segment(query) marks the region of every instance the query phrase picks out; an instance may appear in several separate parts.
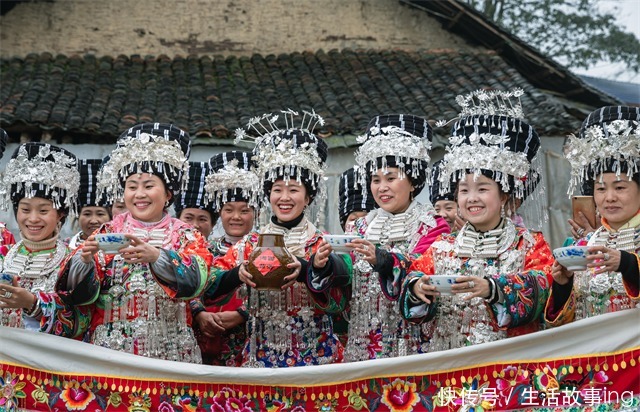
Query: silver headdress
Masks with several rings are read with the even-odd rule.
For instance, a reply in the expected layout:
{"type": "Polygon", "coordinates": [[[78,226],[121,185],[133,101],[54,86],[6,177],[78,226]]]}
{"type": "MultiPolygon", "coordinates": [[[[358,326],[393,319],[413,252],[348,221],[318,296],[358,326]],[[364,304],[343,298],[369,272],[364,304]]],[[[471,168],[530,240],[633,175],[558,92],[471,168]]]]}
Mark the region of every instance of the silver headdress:
{"type": "MultiPolygon", "coordinates": [[[[409,177],[415,189],[416,196],[430,180],[430,169],[429,165],[432,135],[432,129],[426,119],[417,116],[400,114],[375,116],[369,123],[365,134],[358,137],[356,141],[362,145],[356,150],[355,157],[356,163],[363,169],[363,176],[367,179],[380,168],[384,170],[388,167],[398,167],[400,178],[409,177]]],[[[368,187],[367,183],[362,184],[368,187]]]]}
{"type": "Polygon", "coordinates": [[[77,165],[80,176],[80,181],[77,199],[77,204],[78,212],[81,212],[82,207],[91,206],[111,207],[105,196],[99,198],[96,196],[97,188],[97,175],[102,163],[102,159],[78,159],[78,163],[77,165]]]}
{"type": "Polygon", "coordinates": [[[267,114],[251,119],[245,128],[236,130],[236,144],[242,141],[249,141],[255,144],[253,151],[253,161],[256,166],[256,173],[261,180],[265,196],[268,196],[272,183],[279,179],[283,179],[287,183],[291,178],[305,185],[310,196],[314,198],[319,191],[322,196],[326,196],[324,185],[324,178],[328,148],[325,142],[313,133],[315,126],[324,124],[323,118],[314,112],[304,111],[300,121],[298,112],[289,109],[281,111],[283,119],[278,115],[267,114]],[[285,125],[277,124],[278,120],[283,120],[285,125]],[[258,135],[253,137],[250,133],[258,135]]]}
{"type": "Polygon", "coordinates": [[[209,162],[211,172],[206,178],[205,188],[206,198],[210,201],[214,203],[214,209],[218,211],[228,202],[245,201],[252,207],[257,208],[261,190],[261,183],[257,175],[253,170],[252,161],[252,154],[240,151],[232,151],[218,154],[211,158],[209,162]]]}
{"type": "Polygon", "coordinates": [[[23,198],[43,197],[52,201],[54,208],[59,209],[69,210],[71,215],[76,215],[76,199],[80,182],[80,175],[76,165],[77,160],[75,155],[62,148],[43,143],[27,143],[19,146],[13,154],[7,165],[0,184],[0,206],[6,211],[11,203],[16,208],[19,201],[23,198]]]}
{"type": "Polygon", "coordinates": [[[584,121],[578,136],[571,134],[566,144],[565,156],[571,165],[571,179],[568,192],[572,194],[576,187],[581,185],[586,181],[593,181],[599,176],[606,172],[612,172],[619,176],[625,174],[630,181],[634,175],[640,173],[640,108],[636,107],[616,106],[607,106],[592,112],[584,121]]]}
{"type": "Polygon", "coordinates": [[[344,228],[348,216],[353,212],[363,211],[368,212],[375,208],[376,204],[371,191],[362,185],[363,179],[361,175],[362,173],[359,166],[354,166],[341,174],[338,188],[339,212],[340,225],[344,228]]]}
{"type": "Polygon", "coordinates": [[[175,214],[179,217],[183,210],[187,208],[194,208],[214,212],[214,205],[212,204],[205,191],[205,182],[211,170],[208,162],[189,162],[189,175],[187,188],[180,192],[174,204],[175,214]]]}
{"type": "Polygon", "coordinates": [[[155,174],[163,180],[173,195],[172,201],[176,199],[181,190],[187,189],[189,164],[190,144],[189,136],[186,132],[171,124],[151,123],[144,123],[133,127],[124,132],[118,140],[117,145],[110,155],[109,159],[104,162],[98,175],[98,196],[105,192],[110,202],[122,198],[124,193],[124,183],[128,176],[135,173],[150,173],[155,174]]]}
{"type": "MultiPolygon", "coordinates": [[[[521,88],[516,88],[507,91],[499,90],[477,90],[465,95],[460,95],[456,97],[456,103],[462,108],[459,117],[484,116],[496,115],[497,116],[504,116],[514,118],[524,118],[521,102],[519,98],[525,93],[521,88]]],[[[444,124],[437,123],[438,128],[444,124]]]]}
{"type": "MultiPolygon", "coordinates": [[[[504,192],[511,193],[517,198],[522,199],[531,191],[529,185],[537,184],[539,179],[536,174],[535,184],[530,174],[537,171],[531,166],[540,145],[540,139],[533,127],[522,120],[523,113],[519,97],[523,94],[521,88],[510,91],[477,91],[464,96],[460,96],[455,100],[463,107],[460,116],[453,125],[448,147],[440,168],[439,180],[441,185],[440,192],[444,194],[450,191],[451,184],[460,180],[468,171],[477,176],[484,170],[491,172],[494,180],[499,183],[504,192]]],[[[444,125],[441,121],[437,125],[444,125]]]]}

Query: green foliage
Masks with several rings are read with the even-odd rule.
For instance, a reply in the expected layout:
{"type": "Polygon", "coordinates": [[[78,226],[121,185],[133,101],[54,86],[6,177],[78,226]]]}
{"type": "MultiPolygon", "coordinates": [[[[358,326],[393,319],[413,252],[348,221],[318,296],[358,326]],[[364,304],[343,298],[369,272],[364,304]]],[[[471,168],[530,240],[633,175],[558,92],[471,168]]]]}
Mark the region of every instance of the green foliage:
{"type": "Polygon", "coordinates": [[[486,15],[499,25],[549,56],[573,68],[588,68],[599,62],[624,63],[632,72],[640,73],[640,40],[633,34],[619,27],[613,14],[601,11],[598,7],[598,0],[459,0],[465,2],[486,15]]]}

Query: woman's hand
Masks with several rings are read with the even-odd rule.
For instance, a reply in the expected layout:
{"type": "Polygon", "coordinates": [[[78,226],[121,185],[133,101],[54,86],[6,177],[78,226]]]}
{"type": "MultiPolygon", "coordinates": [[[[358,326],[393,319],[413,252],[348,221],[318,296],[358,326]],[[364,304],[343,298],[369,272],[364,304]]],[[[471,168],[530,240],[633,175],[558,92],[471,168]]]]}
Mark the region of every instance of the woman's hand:
{"type": "Polygon", "coordinates": [[[587,268],[595,268],[593,274],[599,274],[609,272],[614,272],[618,270],[621,262],[621,252],[618,250],[601,246],[592,246],[587,249],[589,254],[587,256],[588,263],[587,268]]]}
{"type": "Polygon", "coordinates": [[[429,276],[424,275],[414,283],[412,290],[413,294],[421,300],[427,304],[431,304],[434,296],[440,295],[440,292],[437,291],[436,286],[431,284],[429,281],[429,276]]]}
{"type": "Polygon", "coordinates": [[[240,264],[239,269],[239,277],[240,281],[244,283],[250,287],[255,288],[256,284],[252,281],[252,276],[247,269],[248,261],[245,261],[240,264]]]}
{"type": "Polygon", "coordinates": [[[127,263],[155,263],[159,258],[160,254],[160,250],[152,246],[133,235],[128,234],[125,236],[131,240],[131,242],[129,246],[122,248],[118,251],[127,263]]]}
{"type": "Polygon", "coordinates": [[[464,219],[461,218],[459,214],[456,214],[454,222],[453,228],[451,228],[452,232],[456,232],[460,231],[465,224],[466,223],[464,219]]]}
{"type": "Polygon", "coordinates": [[[315,253],[313,263],[313,267],[317,269],[321,269],[325,267],[329,259],[329,256],[332,251],[332,248],[330,244],[323,240],[322,240],[319,247],[315,253]]]}
{"type": "Polygon", "coordinates": [[[207,337],[212,338],[219,334],[224,332],[225,328],[215,319],[217,314],[205,311],[203,311],[198,313],[195,317],[196,324],[203,335],[207,337]]]}
{"type": "Polygon", "coordinates": [[[21,308],[25,310],[30,310],[37,298],[35,294],[24,288],[19,286],[17,277],[15,275],[12,280],[12,285],[4,284],[0,284],[0,308],[13,309],[21,308]]]}
{"type": "Polygon", "coordinates": [[[573,239],[580,239],[586,236],[587,234],[595,231],[595,228],[592,227],[583,212],[579,211],[576,221],[572,219],[567,220],[571,227],[571,231],[573,239]]]}
{"type": "Polygon", "coordinates": [[[573,276],[574,272],[569,270],[556,261],[553,262],[551,274],[555,282],[561,285],[566,285],[570,281],[573,276]]]}
{"type": "Polygon", "coordinates": [[[285,283],[284,284],[281,288],[281,290],[284,290],[290,287],[296,282],[297,278],[300,273],[302,267],[301,262],[294,258],[294,262],[287,265],[288,269],[293,269],[293,273],[289,275],[284,278],[285,283]]]}
{"type": "Polygon", "coordinates": [[[220,325],[227,331],[235,327],[244,323],[245,319],[238,311],[235,310],[231,311],[226,311],[218,312],[213,315],[215,315],[216,323],[220,325]]]}
{"type": "Polygon", "coordinates": [[[364,260],[365,260],[373,266],[375,266],[377,262],[376,253],[376,246],[369,241],[364,239],[359,238],[354,240],[351,242],[346,244],[346,246],[354,248],[354,251],[362,255],[364,260]]]}
{"type": "Polygon", "coordinates": [[[490,297],[491,293],[491,286],[490,281],[482,277],[474,276],[462,276],[457,278],[456,279],[456,283],[452,285],[451,290],[453,294],[457,294],[468,293],[469,295],[464,297],[463,300],[469,300],[475,297],[479,297],[485,299],[490,297]]]}
{"type": "Polygon", "coordinates": [[[99,251],[98,243],[93,235],[91,235],[85,241],[82,245],[81,254],[81,259],[85,264],[89,264],[93,263],[94,255],[99,251]]]}

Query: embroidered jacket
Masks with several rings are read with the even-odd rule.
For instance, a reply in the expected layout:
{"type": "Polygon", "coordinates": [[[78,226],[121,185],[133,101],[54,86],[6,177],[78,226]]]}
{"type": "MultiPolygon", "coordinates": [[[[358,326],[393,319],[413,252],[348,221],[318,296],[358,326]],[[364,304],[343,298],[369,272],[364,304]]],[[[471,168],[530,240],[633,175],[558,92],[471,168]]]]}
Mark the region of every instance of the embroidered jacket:
{"type": "MultiPolygon", "coordinates": [[[[299,224],[290,230],[271,223],[262,229],[263,233],[283,234],[285,238],[285,245],[292,255],[302,260],[303,268],[297,282],[285,291],[258,291],[250,287],[248,301],[250,314],[249,325],[250,336],[244,351],[244,365],[258,367],[286,367],[334,363],[341,362],[343,358],[343,348],[338,338],[333,331],[333,322],[331,316],[325,311],[314,306],[304,280],[306,264],[313,265],[309,261],[320,245],[322,233],[304,217],[299,224]]],[[[219,278],[233,272],[237,273],[238,263],[248,259],[258,240],[258,232],[251,232],[241,241],[229,250],[225,256],[215,259],[212,270],[219,278]]],[[[344,266],[336,256],[330,256],[330,262],[324,270],[345,272],[344,266]]],[[[206,292],[204,298],[212,295],[206,292]]]]}
{"type": "MultiPolygon", "coordinates": [[[[555,307],[556,298],[554,289],[559,285],[555,284],[549,297],[545,312],[545,320],[549,326],[553,327],[562,325],[574,321],[606,313],[638,307],[640,300],[640,295],[637,284],[633,284],[619,272],[609,272],[593,275],[593,269],[574,272],[572,280],[566,287],[572,287],[568,297],[560,307],[555,307]]],[[[631,264],[635,266],[633,273],[637,276],[640,265],[640,212],[618,231],[612,229],[603,217],[602,226],[591,234],[587,242],[587,246],[604,246],[627,252],[633,257],[631,264]]]]}
{"type": "Polygon", "coordinates": [[[398,309],[397,300],[400,294],[401,286],[412,260],[425,250],[439,235],[449,232],[449,227],[445,220],[436,215],[432,205],[422,205],[415,200],[404,213],[392,214],[378,208],[355,222],[355,232],[375,244],[377,263],[375,268],[353,252],[349,255],[340,255],[349,262],[350,276],[347,280],[334,276],[323,278],[310,272],[308,282],[318,305],[332,311],[345,310],[345,315],[349,320],[349,334],[345,357],[346,361],[354,361],[399,356],[423,352],[424,340],[418,328],[403,320],[398,309]]]}
{"type": "MultiPolygon", "coordinates": [[[[37,301],[31,312],[20,309],[1,309],[0,314],[0,325],[5,326],[23,328],[36,331],[40,331],[66,337],[74,337],[73,329],[69,327],[70,320],[74,318],[74,308],[65,306],[62,302],[62,297],[54,291],[60,268],[69,251],[63,241],[51,239],[54,243],[53,247],[33,252],[26,246],[26,242],[21,241],[11,247],[5,255],[0,255],[2,265],[1,272],[6,273],[19,278],[18,284],[36,295],[37,301]]],[[[71,279],[67,285],[68,295],[82,302],[83,298],[76,292],[84,288],[85,279],[71,279]]]]}
{"type": "Polygon", "coordinates": [[[4,256],[8,253],[9,249],[16,243],[13,233],[6,228],[6,224],[4,222],[0,222],[0,255],[4,256]]]}
{"type": "MultiPolygon", "coordinates": [[[[212,285],[216,280],[209,277],[209,268],[212,262],[212,256],[202,235],[187,224],[166,214],[161,221],[153,225],[146,225],[132,217],[131,213],[127,212],[116,216],[112,221],[102,226],[98,233],[119,233],[132,234],[154,246],[160,248],[160,259],[152,264],[142,263],[128,263],[118,254],[105,254],[101,251],[96,254],[94,265],[85,265],[79,259],[81,248],[77,249],[61,273],[61,280],[56,287],[63,293],[65,279],[74,276],[75,271],[87,270],[95,281],[94,290],[99,291],[98,300],[85,311],[85,316],[91,316],[88,340],[95,344],[118,350],[155,358],[200,363],[201,358],[191,327],[191,314],[187,301],[201,294],[204,289],[212,285]]],[[[74,326],[76,335],[83,333],[84,319],[76,317],[74,326]]],[[[68,299],[63,303],[74,307],[74,299],[68,299]]]]}
{"type": "MultiPolygon", "coordinates": [[[[206,337],[199,331],[194,322],[194,328],[203,359],[203,363],[221,366],[240,366],[242,362],[242,354],[246,341],[246,321],[249,317],[242,286],[222,301],[215,302],[211,300],[204,301],[200,298],[192,299],[190,303],[192,315],[194,319],[198,313],[205,311],[215,313],[236,311],[245,319],[243,323],[213,337],[206,337]]],[[[234,244],[228,241],[225,236],[211,240],[210,249],[214,257],[224,256],[234,244]]]]}
{"type": "Polygon", "coordinates": [[[541,233],[531,232],[523,227],[516,227],[510,219],[505,219],[502,228],[479,235],[468,222],[457,234],[442,235],[411,267],[410,273],[404,284],[400,301],[403,318],[420,325],[430,341],[428,351],[432,352],[498,340],[507,337],[540,330],[543,307],[547,297],[551,277],[552,253],[541,233]],[[472,276],[489,277],[496,283],[498,293],[493,303],[478,297],[465,301],[464,294],[440,295],[430,304],[417,300],[412,291],[414,283],[421,277],[435,274],[447,274],[457,276],[472,276]]]}

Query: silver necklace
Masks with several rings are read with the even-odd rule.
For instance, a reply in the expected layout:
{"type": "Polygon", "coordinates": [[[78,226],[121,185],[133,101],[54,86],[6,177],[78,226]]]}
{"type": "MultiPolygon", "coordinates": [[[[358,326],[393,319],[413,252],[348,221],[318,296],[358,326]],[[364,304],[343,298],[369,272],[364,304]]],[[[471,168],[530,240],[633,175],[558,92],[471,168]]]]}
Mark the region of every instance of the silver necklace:
{"type": "Polygon", "coordinates": [[[44,252],[28,252],[24,254],[17,253],[23,245],[22,240],[11,248],[4,261],[4,271],[12,275],[22,277],[35,279],[36,278],[48,276],[52,272],[57,269],[66,255],[66,247],[62,241],[58,240],[54,251],[44,252]]]}

